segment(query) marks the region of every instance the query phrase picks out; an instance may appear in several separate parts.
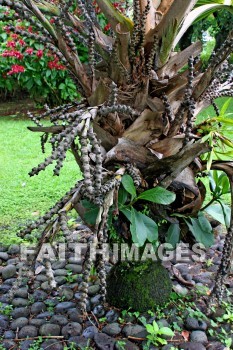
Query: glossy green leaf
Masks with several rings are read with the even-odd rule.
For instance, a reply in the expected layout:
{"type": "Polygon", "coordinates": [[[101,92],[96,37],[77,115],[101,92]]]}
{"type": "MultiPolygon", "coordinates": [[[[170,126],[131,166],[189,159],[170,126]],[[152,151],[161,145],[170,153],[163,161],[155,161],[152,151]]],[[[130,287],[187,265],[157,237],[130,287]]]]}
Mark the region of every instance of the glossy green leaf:
{"type": "Polygon", "coordinates": [[[126,191],[131,194],[131,199],[133,200],[136,196],[136,190],[133,180],[131,176],[127,174],[125,174],[124,176],[123,174],[122,180],[122,184],[126,191]]]}
{"type": "Polygon", "coordinates": [[[204,217],[203,213],[199,213],[199,214],[198,218],[194,218],[186,219],[185,221],[196,240],[197,242],[202,243],[205,247],[209,247],[214,244],[214,237],[212,228],[208,220],[204,217]]]}
{"type": "Polygon", "coordinates": [[[171,224],[169,227],[168,232],[167,230],[166,242],[169,243],[175,248],[176,244],[179,242],[180,238],[180,228],[179,224],[171,224]]]}
{"type": "Polygon", "coordinates": [[[132,207],[131,210],[131,224],[130,226],[132,237],[133,242],[139,245],[139,246],[143,246],[147,239],[151,242],[156,241],[158,238],[158,227],[156,223],[151,219],[145,215],[137,211],[132,207]]]}
{"type": "Polygon", "coordinates": [[[81,202],[83,206],[86,210],[85,214],[84,215],[84,219],[88,224],[93,225],[95,224],[97,216],[99,211],[99,207],[96,205],[92,203],[87,200],[84,200],[81,202]]]}
{"type": "Polygon", "coordinates": [[[138,199],[141,199],[149,201],[154,203],[166,205],[170,204],[175,200],[176,196],[174,193],[167,190],[161,187],[158,186],[154,188],[146,191],[145,191],[138,196],[138,199]]]}
{"type": "Polygon", "coordinates": [[[159,332],[162,336],[162,334],[165,335],[172,337],[174,336],[174,332],[168,327],[163,327],[159,329],[159,332]]]}
{"type": "Polygon", "coordinates": [[[222,225],[226,225],[226,227],[229,227],[230,224],[231,208],[225,205],[221,206],[220,204],[214,204],[209,206],[205,209],[205,212],[209,214],[211,216],[216,220],[220,222],[222,225]]]}

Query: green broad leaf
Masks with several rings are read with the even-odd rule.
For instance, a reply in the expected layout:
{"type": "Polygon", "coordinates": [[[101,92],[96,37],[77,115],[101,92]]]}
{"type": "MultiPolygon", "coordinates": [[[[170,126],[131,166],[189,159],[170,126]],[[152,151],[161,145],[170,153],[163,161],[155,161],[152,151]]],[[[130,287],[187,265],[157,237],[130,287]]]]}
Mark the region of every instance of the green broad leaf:
{"type": "Polygon", "coordinates": [[[125,203],[127,199],[127,191],[121,186],[118,192],[118,204],[119,206],[123,206],[125,203]]]}
{"type": "Polygon", "coordinates": [[[82,200],[81,203],[86,210],[85,214],[84,215],[84,219],[88,224],[93,225],[96,223],[97,216],[99,212],[99,207],[96,205],[92,203],[87,200],[82,200]]]}
{"type": "Polygon", "coordinates": [[[221,206],[224,218],[224,223],[228,229],[229,226],[230,228],[231,214],[231,208],[225,204],[220,200],[218,200],[218,202],[220,205],[221,206]]]}
{"type": "Polygon", "coordinates": [[[137,211],[132,207],[131,210],[131,221],[130,219],[131,224],[130,226],[132,237],[133,242],[139,245],[139,246],[143,246],[147,239],[151,242],[156,241],[158,238],[158,227],[156,223],[151,219],[145,215],[137,211]]]}
{"type": "Polygon", "coordinates": [[[169,243],[175,248],[176,244],[179,242],[180,238],[180,228],[179,224],[171,224],[167,232],[166,242],[169,243]]]}
{"type": "Polygon", "coordinates": [[[146,328],[147,332],[152,334],[154,331],[154,329],[152,325],[150,324],[146,324],[146,328]]]}
{"type": "Polygon", "coordinates": [[[202,143],[206,142],[208,139],[209,141],[209,139],[211,135],[209,134],[205,135],[203,138],[202,136],[201,143],[202,143]]]}
{"type": "Polygon", "coordinates": [[[227,125],[232,126],[233,124],[233,120],[231,119],[230,119],[223,117],[218,117],[215,119],[219,122],[221,122],[227,125]]]}
{"type": "Polygon", "coordinates": [[[158,342],[162,345],[166,345],[167,343],[167,341],[165,339],[158,337],[156,339],[157,343],[158,342]]]}
{"type": "Polygon", "coordinates": [[[125,174],[124,176],[123,174],[122,180],[122,184],[126,191],[131,194],[131,199],[133,200],[136,196],[136,190],[133,180],[131,176],[127,174],[125,174]]]}
{"type": "Polygon", "coordinates": [[[230,193],[230,185],[228,177],[227,177],[224,172],[220,177],[220,185],[222,188],[222,194],[225,194],[230,193]]]}
{"type": "Polygon", "coordinates": [[[131,211],[129,207],[122,207],[118,209],[125,215],[127,219],[131,222],[131,211]]]}
{"type": "Polygon", "coordinates": [[[161,187],[158,186],[152,189],[148,190],[147,190],[142,193],[138,196],[138,199],[142,199],[145,200],[155,203],[159,204],[166,205],[170,204],[175,200],[176,196],[174,193],[167,190],[161,187]]]}
{"type": "Polygon", "coordinates": [[[156,321],[154,319],[152,326],[153,324],[153,329],[155,333],[158,333],[159,329],[159,327],[156,321]]]}
{"type": "Polygon", "coordinates": [[[221,116],[225,114],[232,100],[232,98],[228,98],[230,99],[227,99],[226,103],[225,101],[220,111],[220,114],[221,116]]]}
{"type": "Polygon", "coordinates": [[[207,248],[214,244],[214,237],[212,228],[208,220],[204,217],[203,213],[199,213],[199,214],[198,218],[190,218],[189,220],[185,219],[185,221],[196,240],[198,242],[203,244],[207,248]]]}
{"type": "Polygon", "coordinates": [[[172,337],[174,336],[174,332],[169,328],[167,327],[163,327],[159,329],[159,334],[164,335],[166,335],[172,337]]]}

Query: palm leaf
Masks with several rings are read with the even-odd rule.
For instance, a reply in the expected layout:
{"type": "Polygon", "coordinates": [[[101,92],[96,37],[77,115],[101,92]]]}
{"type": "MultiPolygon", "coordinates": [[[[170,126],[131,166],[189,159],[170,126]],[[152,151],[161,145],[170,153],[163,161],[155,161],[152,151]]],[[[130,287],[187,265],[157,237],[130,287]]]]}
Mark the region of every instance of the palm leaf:
{"type": "Polygon", "coordinates": [[[233,9],[231,5],[223,5],[215,2],[214,4],[213,2],[210,4],[206,4],[198,7],[191,11],[188,15],[184,21],[182,26],[175,39],[173,43],[173,48],[176,46],[181,38],[190,26],[195,22],[205,18],[212,13],[218,9],[225,9],[233,13],[233,9]]]}

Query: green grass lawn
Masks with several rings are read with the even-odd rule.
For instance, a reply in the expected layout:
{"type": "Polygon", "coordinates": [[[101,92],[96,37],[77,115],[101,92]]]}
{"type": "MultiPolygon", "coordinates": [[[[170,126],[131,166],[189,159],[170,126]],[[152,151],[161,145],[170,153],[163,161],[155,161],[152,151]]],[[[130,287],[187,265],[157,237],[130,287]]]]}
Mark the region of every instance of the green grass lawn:
{"type": "MultiPolygon", "coordinates": [[[[26,222],[35,219],[41,215],[63,195],[81,176],[80,172],[75,162],[71,153],[69,153],[59,177],[53,177],[52,165],[38,175],[30,178],[27,173],[34,167],[38,165],[46,156],[41,153],[40,144],[40,134],[31,133],[26,127],[34,124],[26,119],[21,120],[12,116],[10,117],[0,117],[0,143],[1,147],[0,154],[0,189],[1,193],[0,200],[0,243],[11,243],[17,241],[16,233],[26,222]]],[[[198,118],[200,121],[209,116],[211,117],[215,115],[212,107],[208,107],[198,118]]],[[[217,100],[220,109],[226,99],[222,98],[217,100]]],[[[228,111],[233,110],[233,99],[228,111]]],[[[229,203],[229,196],[225,196],[225,200],[229,203]]],[[[47,154],[50,154],[50,149],[47,145],[47,154]]]]}
{"type": "Polygon", "coordinates": [[[30,132],[26,127],[33,124],[28,120],[22,120],[12,117],[0,117],[0,146],[1,144],[0,156],[0,243],[11,243],[17,241],[16,233],[27,221],[35,219],[42,214],[61,197],[66,191],[70,189],[81,176],[79,169],[76,164],[71,153],[69,152],[63,168],[59,177],[53,176],[53,164],[38,175],[33,177],[29,177],[28,172],[42,161],[50,151],[49,144],[46,148],[46,154],[41,153],[39,132],[38,134],[30,132]]]}

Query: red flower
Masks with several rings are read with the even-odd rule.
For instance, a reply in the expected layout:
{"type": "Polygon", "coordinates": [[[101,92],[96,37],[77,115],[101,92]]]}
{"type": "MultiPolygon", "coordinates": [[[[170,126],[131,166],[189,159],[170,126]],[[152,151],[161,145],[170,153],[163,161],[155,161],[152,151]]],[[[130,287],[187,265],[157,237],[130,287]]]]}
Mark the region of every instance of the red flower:
{"type": "Polygon", "coordinates": [[[8,41],[6,45],[8,47],[16,48],[14,47],[16,47],[16,43],[13,41],[8,41]]]}
{"type": "Polygon", "coordinates": [[[24,72],[25,70],[25,68],[23,66],[15,64],[16,65],[12,65],[11,69],[7,74],[7,75],[11,75],[24,72]]]}
{"type": "Polygon", "coordinates": [[[17,39],[18,38],[18,34],[12,33],[11,36],[12,39],[17,39]]]}
{"type": "Polygon", "coordinates": [[[67,68],[63,65],[58,63],[58,59],[56,57],[53,61],[49,61],[48,64],[48,68],[52,70],[54,69],[57,70],[64,70],[67,68]]]}
{"type": "Polygon", "coordinates": [[[36,54],[37,57],[40,58],[43,56],[43,49],[42,51],[41,49],[37,51],[36,54]]]}
{"type": "Polygon", "coordinates": [[[25,52],[30,55],[34,54],[33,53],[33,49],[31,48],[27,48],[25,52]]]}
{"type": "Polygon", "coordinates": [[[55,22],[54,18],[51,18],[50,21],[51,25],[52,24],[55,22]]]}
{"type": "Polygon", "coordinates": [[[29,26],[28,28],[28,32],[33,33],[33,29],[32,26],[29,26]]]}
{"type": "Polygon", "coordinates": [[[12,50],[8,51],[7,50],[5,51],[1,54],[3,58],[4,57],[14,57],[20,60],[24,58],[22,57],[24,57],[22,53],[16,50],[12,50]]]}
{"type": "Polygon", "coordinates": [[[18,41],[20,45],[21,46],[25,46],[25,41],[23,39],[19,39],[18,41]]]}
{"type": "Polygon", "coordinates": [[[108,31],[111,27],[110,23],[108,23],[104,28],[105,31],[108,31]]]}

